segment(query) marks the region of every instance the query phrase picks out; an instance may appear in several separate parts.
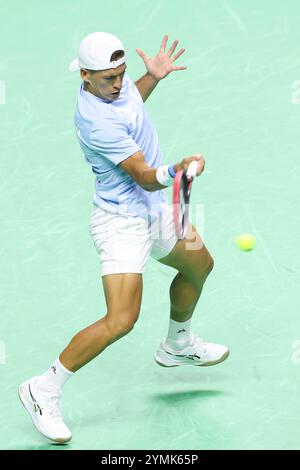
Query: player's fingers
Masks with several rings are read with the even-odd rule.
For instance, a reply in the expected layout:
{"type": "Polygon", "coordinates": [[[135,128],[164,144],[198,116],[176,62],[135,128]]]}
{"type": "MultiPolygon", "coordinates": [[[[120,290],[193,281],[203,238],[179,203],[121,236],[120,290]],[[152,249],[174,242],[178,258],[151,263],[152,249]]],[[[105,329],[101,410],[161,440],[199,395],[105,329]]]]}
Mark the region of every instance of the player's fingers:
{"type": "Polygon", "coordinates": [[[179,41],[177,40],[175,40],[167,53],[168,57],[169,55],[170,57],[176,48],[179,41]]]}
{"type": "Polygon", "coordinates": [[[136,51],[137,53],[144,61],[147,60],[147,56],[141,49],[137,48],[136,51]]]}
{"type": "Polygon", "coordinates": [[[205,165],[205,160],[203,159],[201,159],[198,164],[197,175],[198,176],[204,171],[205,165]]]}
{"type": "Polygon", "coordinates": [[[189,157],[185,157],[183,161],[189,163],[195,160],[198,160],[203,159],[202,155],[198,154],[195,154],[189,157]]]}
{"type": "Polygon", "coordinates": [[[204,158],[199,154],[194,154],[194,155],[187,157],[185,157],[179,165],[180,165],[180,167],[183,171],[187,171],[188,168],[191,162],[196,160],[197,161],[204,161],[204,158]]]}
{"type": "Polygon", "coordinates": [[[198,154],[194,154],[193,156],[185,158],[183,162],[183,170],[186,171],[187,171],[189,166],[192,161],[198,161],[198,164],[196,176],[199,176],[204,170],[205,165],[205,161],[202,155],[198,154]]]}
{"type": "Polygon", "coordinates": [[[160,50],[160,52],[165,52],[165,49],[168,38],[168,35],[165,35],[162,42],[160,50]]]}
{"type": "Polygon", "coordinates": [[[197,160],[203,159],[203,155],[201,154],[194,154],[193,153],[192,158],[195,157],[197,157],[194,159],[199,159],[197,160]]]}
{"type": "Polygon", "coordinates": [[[172,71],[185,70],[188,68],[185,66],[180,66],[178,67],[174,67],[173,66],[172,71]]]}
{"type": "Polygon", "coordinates": [[[172,57],[172,62],[173,62],[180,56],[185,52],[185,48],[183,48],[175,54],[176,55],[172,57]]]}

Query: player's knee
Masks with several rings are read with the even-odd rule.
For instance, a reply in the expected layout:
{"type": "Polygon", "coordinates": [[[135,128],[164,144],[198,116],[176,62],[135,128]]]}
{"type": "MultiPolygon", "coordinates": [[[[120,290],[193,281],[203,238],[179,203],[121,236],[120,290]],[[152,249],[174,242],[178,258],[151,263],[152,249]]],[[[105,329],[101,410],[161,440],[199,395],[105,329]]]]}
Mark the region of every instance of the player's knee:
{"type": "Polygon", "coordinates": [[[201,275],[202,279],[206,279],[213,269],[214,267],[214,262],[213,258],[209,254],[207,261],[203,267],[202,267],[201,271],[201,275]]]}
{"type": "Polygon", "coordinates": [[[118,329],[119,333],[123,335],[127,334],[134,328],[135,322],[132,318],[127,318],[129,319],[124,318],[119,322],[118,329]]]}
{"type": "Polygon", "coordinates": [[[201,263],[192,275],[191,280],[197,287],[202,288],[203,284],[210,273],[213,270],[214,266],[214,261],[210,254],[205,263],[205,264],[201,263]]]}
{"type": "Polygon", "coordinates": [[[110,332],[111,336],[121,337],[129,333],[134,327],[135,323],[137,319],[137,314],[131,314],[133,313],[128,314],[120,312],[118,315],[112,315],[112,319],[108,316],[107,326],[110,332]]]}

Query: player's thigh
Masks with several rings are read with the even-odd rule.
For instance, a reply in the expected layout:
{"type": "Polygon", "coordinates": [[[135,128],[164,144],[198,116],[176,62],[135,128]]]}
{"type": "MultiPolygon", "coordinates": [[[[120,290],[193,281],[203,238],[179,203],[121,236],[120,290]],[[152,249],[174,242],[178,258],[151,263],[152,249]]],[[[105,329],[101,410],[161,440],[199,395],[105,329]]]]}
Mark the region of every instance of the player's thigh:
{"type": "Polygon", "coordinates": [[[142,299],[143,279],[141,273],[121,273],[119,274],[114,274],[104,275],[102,278],[103,286],[107,308],[107,316],[113,320],[123,321],[131,323],[136,321],[139,315],[142,299]]]}
{"type": "Polygon", "coordinates": [[[185,239],[182,240],[178,240],[171,252],[165,257],[158,260],[161,263],[174,268],[191,280],[197,282],[201,282],[209,273],[213,267],[213,259],[205,245],[196,228],[190,223],[188,229],[185,239]]]}

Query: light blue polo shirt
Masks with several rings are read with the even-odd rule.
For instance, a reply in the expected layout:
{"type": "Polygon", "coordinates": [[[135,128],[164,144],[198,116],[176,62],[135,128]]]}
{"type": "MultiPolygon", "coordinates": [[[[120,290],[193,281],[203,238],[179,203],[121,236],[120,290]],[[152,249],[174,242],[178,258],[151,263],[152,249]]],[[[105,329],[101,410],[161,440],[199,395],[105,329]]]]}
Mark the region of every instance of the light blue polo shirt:
{"type": "Polygon", "coordinates": [[[163,190],[148,192],[141,188],[128,173],[123,170],[119,164],[124,160],[140,150],[144,153],[145,160],[150,167],[159,167],[162,163],[162,155],[156,130],[150,120],[139,92],[134,83],[125,72],[122,84],[122,88],[118,99],[112,101],[99,98],[83,89],[83,81],[80,86],[74,119],[77,137],[87,163],[95,174],[95,191],[93,197],[93,204],[110,212],[145,217],[149,215],[155,216],[159,214],[162,205],[167,202],[167,198],[163,190]]]}

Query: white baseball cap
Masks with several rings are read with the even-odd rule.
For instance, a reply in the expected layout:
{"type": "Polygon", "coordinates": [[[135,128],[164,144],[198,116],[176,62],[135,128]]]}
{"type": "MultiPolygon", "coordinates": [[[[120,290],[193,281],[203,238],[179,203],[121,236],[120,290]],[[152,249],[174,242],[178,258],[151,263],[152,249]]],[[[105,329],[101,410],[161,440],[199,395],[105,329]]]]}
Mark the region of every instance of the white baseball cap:
{"type": "Polygon", "coordinates": [[[125,51],[122,43],[117,37],[109,33],[101,32],[94,32],[85,37],[80,44],[78,54],[78,58],[74,59],[69,65],[69,71],[72,72],[80,70],[82,68],[93,70],[104,70],[117,67],[125,62],[125,51]],[[112,61],[110,60],[113,53],[118,50],[124,51],[124,56],[120,59],[116,61],[112,61]]]}

